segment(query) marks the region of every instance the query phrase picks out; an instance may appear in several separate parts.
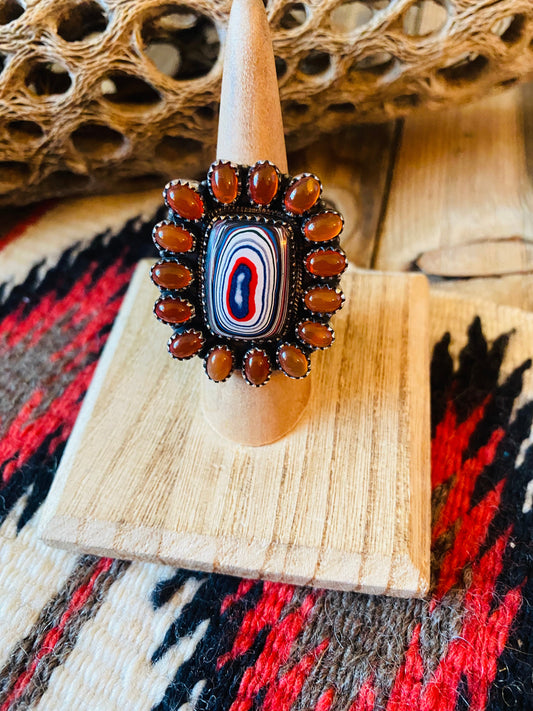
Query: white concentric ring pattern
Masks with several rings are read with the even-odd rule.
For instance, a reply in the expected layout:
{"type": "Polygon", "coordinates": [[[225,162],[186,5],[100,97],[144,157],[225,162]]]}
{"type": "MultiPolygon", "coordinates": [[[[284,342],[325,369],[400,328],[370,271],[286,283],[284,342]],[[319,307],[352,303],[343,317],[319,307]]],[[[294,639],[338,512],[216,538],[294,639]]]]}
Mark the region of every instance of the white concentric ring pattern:
{"type": "Polygon", "coordinates": [[[283,330],[288,310],[289,284],[289,256],[288,231],[283,225],[240,218],[220,218],[213,224],[209,236],[205,258],[204,285],[206,315],[211,331],[216,335],[243,340],[271,338],[283,330]]]}

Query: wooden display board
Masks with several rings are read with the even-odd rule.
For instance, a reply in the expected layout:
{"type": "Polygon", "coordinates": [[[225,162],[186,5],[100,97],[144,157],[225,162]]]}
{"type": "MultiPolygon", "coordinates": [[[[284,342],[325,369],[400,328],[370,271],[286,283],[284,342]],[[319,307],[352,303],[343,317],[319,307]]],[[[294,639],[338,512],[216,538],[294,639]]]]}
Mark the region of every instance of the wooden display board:
{"type": "Polygon", "coordinates": [[[348,303],[335,318],[336,341],[332,349],[313,355],[311,401],[296,428],[277,443],[261,447],[246,447],[221,438],[205,423],[199,399],[201,378],[205,377],[199,358],[177,364],[166,353],[167,329],[153,318],[152,305],[157,293],[148,278],[149,262],[140,263],[99,364],[43,511],[40,528],[45,541],[59,547],[118,557],[159,561],[183,567],[316,586],[404,596],[423,595],[429,586],[430,458],[428,291],[425,276],[347,271],[342,280],[348,303]]]}

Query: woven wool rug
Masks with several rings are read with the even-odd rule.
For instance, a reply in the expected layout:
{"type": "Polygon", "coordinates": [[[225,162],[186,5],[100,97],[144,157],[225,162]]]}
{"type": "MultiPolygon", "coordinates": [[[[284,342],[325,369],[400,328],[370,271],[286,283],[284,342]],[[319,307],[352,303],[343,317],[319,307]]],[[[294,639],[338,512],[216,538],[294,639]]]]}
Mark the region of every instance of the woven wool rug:
{"type": "Polygon", "coordinates": [[[310,589],[73,554],[48,548],[36,536],[36,525],[67,440],[137,260],[152,253],[150,234],[157,200],[145,196],[112,208],[104,200],[80,201],[75,221],[60,220],[64,206],[42,206],[0,241],[2,288],[0,299],[0,656],[0,710],[201,710],[430,711],[532,709],[533,615],[532,607],[533,393],[529,378],[533,345],[517,328],[488,336],[483,314],[474,314],[467,324],[451,321],[434,344],[431,370],[433,482],[432,592],[426,600],[407,600],[310,589]],[[102,225],[102,233],[94,235],[94,224],[102,225]]]}

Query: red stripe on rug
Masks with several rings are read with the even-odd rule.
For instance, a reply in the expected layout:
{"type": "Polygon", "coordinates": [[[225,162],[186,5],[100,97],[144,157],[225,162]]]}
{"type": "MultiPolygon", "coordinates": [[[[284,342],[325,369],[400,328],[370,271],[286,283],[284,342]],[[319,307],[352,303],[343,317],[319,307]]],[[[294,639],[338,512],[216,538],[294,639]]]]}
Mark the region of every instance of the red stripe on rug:
{"type": "Polygon", "coordinates": [[[269,687],[262,706],[262,711],[289,711],[300,694],[306,680],[318,661],[329,646],[329,640],[325,639],[316,647],[308,653],[295,665],[286,673],[280,677],[269,687]]]}
{"type": "MultiPolygon", "coordinates": [[[[33,412],[40,404],[44,396],[44,391],[40,388],[33,392],[29,399],[20,410],[16,417],[12,422],[4,437],[0,441],[0,465],[14,457],[19,450],[24,440],[25,434],[29,426],[28,422],[33,412]]],[[[10,478],[11,474],[5,467],[3,474],[3,481],[5,482],[10,478]]]]}
{"type": "Polygon", "coordinates": [[[521,586],[513,589],[501,600],[495,599],[495,583],[503,568],[503,557],[511,531],[510,527],[473,568],[471,585],[466,592],[464,605],[465,615],[459,635],[450,642],[446,655],[440,662],[434,674],[422,692],[419,707],[421,711],[455,711],[461,676],[466,678],[470,698],[469,711],[483,711],[486,705],[489,689],[495,678],[497,669],[497,661],[505,645],[511,624],[520,606],[522,598],[521,586]],[[491,615],[490,611],[496,602],[497,606],[491,615]]]}
{"type": "Polygon", "coordinates": [[[349,711],[374,711],[376,696],[373,677],[372,677],[365,680],[359,691],[357,698],[350,707],[349,711]]]}
{"type": "Polygon", "coordinates": [[[265,582],[261,597],[254,609],[248,611],[244,617],[239,631],[234,641],[232,649],[217,660],[217,670],[221,669],[227,662],[231,661],[244,654],[251,648],[259,633],[264,627],[273,625],[278,621],[283,610],[293,597],[294,593],[294,586],[285,584],[265,582]]]}
{"type": "Polygon", "coordinates": [[[472,562],[476,559],[481,546],[486,539],[488,529],[499,507],[504,484],[502,480],[493,491],[489,492],[486,496],[468,515],[464,516],[456,533],[452,547],[445,556],[440,566],[434,595],[432,601],[433,605],[445,595],[459,580],[467,563],[472,562]]]}
{"type": "Polygon", "coordinates": [[[26,671],[19,676],[9,696],[0,708],[0,711],[8,711],[10,706],[19,699],[31,681],[39,663],[43,658],[52,653],[61,639],[70,618],[81,610],[89,598],[99,577],[108,570],[112,564],[113,560],[109,558],[101,558],[88,582],[82,585],[75,590],[66,609],[57,625],[50,630],[45,637],[40,647],[33,656],[26,671]]]}
{"type": "Polygon", "coordinates": [[[315,707],[315,711],[330,711],[334,701],[335,697],[335,693],[334,689],[330,688],[321,696],[315,707]]]}
{"type": "Polygon", "coordinates": [[[11,332],[7,337],[7,345],[12,348],[25,338],[31,335],[28,347],[34,347],[42,335],[69,316],[69,320],[62,324],[62,328],[67,329],[79,324],[91,313],[95,312],[112,297],[129,281],[133,267],[121,272],[124,266],[120,263],[112,265],[92,284],[97,264],[93,263],[87,271],[62,299],[58,299],[56,292],[45,295],[25,318],[20,318],[15,323],[11,322],[11,332]]]}
{"type": "Polygon", "coordinates": [[[320,591],[314,591],[305,597],[300,607],[288,614],[284,619],[273,626],[267,637],[264,648],[253,666],[247,668],[242,677],[236,699],[230,707],[230,711],[249,711],[252,707],[255,698],[262,689],[272,684],[276,677],[282,665],[287,662],[294,642],[300,633],[320,594],[320,591]]]}
{"type": "Polygon", "coordinates": [[[437,426],[432,446],[432,486],[435,488],[446,481],[461,468],[463,455],[467,449],[470,438],[485,413],[486,407],[491,398],[489,396],[485,400],[464,422],[458,424],[453,399],[449,403],[443,420],[437,426]]]}
{"type": "Polygon", "coordinates": [[[4,481],[8,481],[16,470],[25,464],[29,459],[39,448],[48,436],[58,430],[61,434],[61,439],[66,439],[69,435],[81,405],[81,400],[88,387],[97,363],[91,363],[83,369],[65,389],[59,397],[52,401],[45,413],[34,421],[24,426],[20,426],[16,431],[11,428],[0,443],[0,461],[12,460],[6,464],[3,475],[4,481]]]}
{"type": "Polygon", "coordinates": [[[445,503],[440,512],[438,517],[433,526],[432,535],[432,544],[451,527],[463,518],[468,512],[478,477],[494,460],[499,445],[505,434],[504,429],[498,428],[492,434],[487,444],[479,449],[475,456],[464,461],[456,473],[456,481],[449,493],[445,503]]]}
{"type": "Polygon", "coordinates": [[[420,646],[419,642],[421,629],[421,624],[418,623],[413,632],[410,644],[402,664],[396,675],[387,706],[387,711],[411,711],[416,705],[419,699],[423,684],[424,667],[420,654],[420,646]]]}
{"type": "Polygon", "coordinates": [[[241,599],[248,594],[248,593],[256,583],[257,581],[249,579],[244,579],[240,581],[237,591],[233,594],[226,596],[222,602],[220,610],[221,614],[222,614],[236,603],[241,599]]]}

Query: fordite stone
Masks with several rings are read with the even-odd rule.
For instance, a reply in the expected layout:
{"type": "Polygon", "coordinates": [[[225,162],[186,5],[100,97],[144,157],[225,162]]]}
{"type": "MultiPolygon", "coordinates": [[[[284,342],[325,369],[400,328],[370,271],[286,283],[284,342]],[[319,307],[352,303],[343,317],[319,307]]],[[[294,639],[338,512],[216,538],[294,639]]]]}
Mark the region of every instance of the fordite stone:
{"type": "Polygon", "coordinates": [[[176,253],[182,253],[190,251],[193,247],[194,243],[194,239],[191,233],[183,227],[168,223],[159,223],[154,229],[153,236],[157,245],[163,249],[176,253]]]}
{"type": "Polygon", "coordinates": [[[192,282],[192,274],[188,267],[174,262],[159,262],[153,266],[151,273],[152,279],[154,283],[162,288],[172,290],[178,290],[186,287],[192,282]]]}
{"type": "Polygon", "coordinates": [[[174,184],[170,183],[166,190],[166,202],[171,209],[180,215],[183,219],[193,221],[201,219],[204,211],[204,204],[201,196],[196,190],[187,184],[177,183],[174,184]]]}
{"type": "Polygon", "coordinates": [[[206,371],[211,380],[218,382],[226,380],[232,372],[233,366],[233,357],[230,349],[224,346],[214,347],[207,357],[206,362],[206,371]]]}
{"type": "Polygon", "coordinates": [[[327,314],[332,313],[339,309],[342,304],[342,295],[334,289],[327,287],[316,287],[311,289],[305,294],[304,299],[305,305],[311,312],[323,314],[327,314]]]}
{"type": "Polygon", "coordinates": [[[302,341],[312,347],[321,349],[329,347],[333,341],[333,331],[325,324],[312,321],[304,321],[299,324],[297,328],[297,335],[302,341]]]}
{"type": "Polygon", "coordinates": [[[229,163],[219,163],[214,165],[210,173],[210,186],[213,194],[216,200],[223,204],[228,204],[234,201],[237,196],[238,190],[238,177],[236,169],[229,163]]]}
{"type": "Polygon", "coordinates": [[[343,221],[339,214],[332,212],[323,212],[314,216],[307,221],[304,227],[304,233],[306,238],[313,242],[323,242],[332,240],[339,235],[343,227],[343,221]]]}
{"type": "Polygon", "coordinates": [[[289,228],[280,223],[240,218],[222,218],[215,221],[209,234],[204,267],[204,287],[206,316],[211,332],[222,337],[244,340],[267,339],[281,333],[285,328],[289,305],[290,263],[289,248],[289,228]]]}
{"type": "Polygon", "coordinates": [[[314,206],[320,197],[320,182],[312,175],[297,177],[286,191],[284,199],[285,208],[291,213],[298,215],[302,215],[314,206]]]}
{"type": "Polygon", "coordinates": [[[265,351],[258,349],[253,349],[244,355],[243,368],[245,379],[251,384],[257,386],[263,385],[269,378],[270,374],[270,363],[267,355],[265,351]]]}
{"type": "Polygon", "coordinates": [[[305,265],[308,272],[315,276],[326,278],[337,276],[343,272],[347,263],[344,254],[336,250],[330,249],[324,249],[311,252],[306,258],[305,265]]]}
{"type": "Polygon", "coordinates": [[[279,180],[277,171],[275,167],[268,163],[258,163],[250,169],[248,189],[250,197],[255,204],[264,206],[269,205],[276,195],[279,185],[279,180]]]}
{"type": "Polygon", "coordinates": [[[154,310],[157,317],[162,321],[169,324],[182,324],[189,320],[193,314],[193,309],[189,303],[179,298],[163,298],[156,302],[154,310]]]}
{"type": "Polygon", "coordinates": [[[196,355],[203,345],[204,341],[201,333],[197,331],[190,331],[173,336],[169,342],[169,351],[175,358],[182,359],[186,359],[196,355]]]}
{"type": "Polygon", "coordinates": [[[306,376],[309,370],[310,365],[309,360],[303,351],[297,347],[289,344],[283,344],[279,349],[277,355],[278,362],[284,373],[293,378],[301,378],[306,376]]]}

